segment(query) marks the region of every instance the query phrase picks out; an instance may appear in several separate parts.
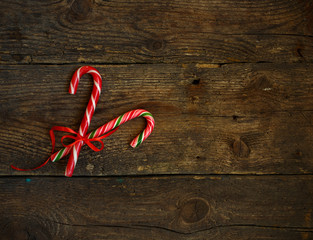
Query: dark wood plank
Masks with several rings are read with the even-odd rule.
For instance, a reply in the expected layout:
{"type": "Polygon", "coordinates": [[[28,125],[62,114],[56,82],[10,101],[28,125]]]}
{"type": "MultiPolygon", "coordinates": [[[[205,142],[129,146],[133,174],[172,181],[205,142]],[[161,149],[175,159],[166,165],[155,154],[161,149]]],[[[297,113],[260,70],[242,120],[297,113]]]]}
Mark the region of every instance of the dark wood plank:
{"type": "MultiPolygon", "coordinates": [[[[138,108],[145,108],[154,114],[156,121],[156,129],[143,145],[134,150],[127,144],[146,126],[143,119],[134,120],[122,126],[120,130],[105,140],[105,150],[97,153],[85,147],[80,156],[74,175],[94,175],[173,174],[191,173],[202,174],[219,173],[298,174],[313,173],[312,154],[313,136],[312,132],[313,74],[313,64],[252,64],[230,65],[217,68],[211,65],[145,65],[96,66],[105,77],[103,91],[90,128],[92,130],[127,111],[138,108]]],[[[10,163],[22,167],[35,167],[49,156],[50,146],[48,131],[51,127],[57,125],[77,129],[89,98],[92,82],[86,77],[81,81],[77,96],[70,95],[67,91],[71,75],[78,66],[2,66],[0,73],[0,102],[1,108],[0,123],[0,163],[2,175],[13,174],[63,175],[67,160],[65,159],[37,171],[24,173],[10,170],[10,163]]]]}
{"type": "Polygon", "coordinates": [[[174,177],[158,178],[46,178],[34,177],[30,178],[20,177],[0,178],[1,188],[0,194],[1,202],[0,212],[1,216],[0,225],[2,239],[27,239],[65,239],[148,239],[182,239],[312,239],[313,235],[312,209],[313,203],[313,176],[248,176],[174,177]]]}
{"type": "Polygon", "coordinates": [[[309,0],[300,1],[296,0],[284,0],[278,1],[266,0],[244,1],[229,0],[205,1],[192,0],[170,1],[159,0],[155,1],[93,1],[87,0],[61,1],[7,0],[0,3],[1,10],[0,45],[0,64],[43,63],[74,63],[78,62],[107,63],[162,63],[201,62],[222,63],[267,61],[272,62],[313,62],[313,2],[309,0]]]}

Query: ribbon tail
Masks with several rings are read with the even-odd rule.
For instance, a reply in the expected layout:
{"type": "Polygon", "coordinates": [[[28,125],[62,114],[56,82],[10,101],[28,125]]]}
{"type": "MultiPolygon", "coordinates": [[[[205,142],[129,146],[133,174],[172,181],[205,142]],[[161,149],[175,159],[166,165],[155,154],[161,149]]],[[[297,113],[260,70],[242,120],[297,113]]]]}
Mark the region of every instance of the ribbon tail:
{"type": "Polygon", "coordinates": [[[39,166],[38,166],[34,168],[28,169],[24,169],[16,167],[13,165],[11,165],[11,168],[19,171],[30,171],[38,169],[44,166],[48,163],[51,158],[51,155],[44,163],[39,166]]]}

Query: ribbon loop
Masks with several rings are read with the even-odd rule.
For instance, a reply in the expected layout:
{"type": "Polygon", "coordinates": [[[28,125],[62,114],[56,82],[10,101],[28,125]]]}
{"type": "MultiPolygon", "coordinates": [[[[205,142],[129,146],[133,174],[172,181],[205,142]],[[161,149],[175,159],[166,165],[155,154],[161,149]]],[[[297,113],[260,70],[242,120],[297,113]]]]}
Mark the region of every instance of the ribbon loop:
{"type": "Polygon", "coordinates": [[[50,135],[53,136],[52,139],[51,137],[53,149],[54,149],[55,141],[54,133],[53,132],[54,130],[59,131],[67,132],[71,133],[76,134],[76,136],[70,135],[66,135],[61,138],[61,142],[62,144],[65,148],[74,146],[77,143],[81,141],[85,144],[86,144],[93,150],[97,152],[102,150],[104,147],[104,145],[102,141],[101,140],[109,136],[119,129],[119,127],[100,137],[89,138],[85,136],[81,136],[80,134],[69,128],[56,126],[50,130],[50,135]],[[74,140],[76,140],[75,141],[69,144],[65,144],[63,140],[67,138],[70,138],[74,140]],[[98,148],[93,144],[90,142],[95,141],[100,143],[102,147],[98,148]]]}
{"type": "Polygon", "coordinates": [[[65,147],[71,147],[76,143],[80,141],[81,141],[81,139],[77,137],[70,135],[66,135],[61,138],[61,142],[64,148],[65,147]],[[70,138],[75,140],[73,143],[67,144],[64,143],[64,139],[67,139],[65,138],[70,138]]]}
{"type": "Polygon", "coordinates": [[[98,149],[93,143],[92,145],[91,140],[87,139],[83,141],[93,150],[97,152],[101,151],[104,147],[104,143],[99,139],[92,139],[92,141],[96,141],[100,143],[101,145],[100,149],[99,147],[98,149]]]}

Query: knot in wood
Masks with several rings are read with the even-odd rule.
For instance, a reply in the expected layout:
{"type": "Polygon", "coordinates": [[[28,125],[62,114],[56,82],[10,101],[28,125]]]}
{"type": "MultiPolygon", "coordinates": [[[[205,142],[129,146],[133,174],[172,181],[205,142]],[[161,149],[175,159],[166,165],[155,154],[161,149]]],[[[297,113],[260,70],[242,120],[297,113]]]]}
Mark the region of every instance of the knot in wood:
{"type": "Polygon", "coordinates": [[[155,51],[162,50],[164,47],[164,41],[162,40],[153,40],[148,43],[148,47],[151,51],[155,51]]]}
{"type": "Polygon", "coordinates": [[[195,198],[197,199],[190,199],[188,200],[184,203],[183,204],[181,208],[180,215],[183,221],[187,223],[195,223],[199,221],[205,217],[208,213],[209,211],[209,207],[207,203],[207,202],[202,199],[195,198]]]}
{"type": "Polygon", "coordinates": [[[92,11],[92,1],[90,0],[75,0],[72,4],[70,10],[70,14],[74,19],[79,20],[83,20],[87,18],[90,14],[92,11]]]}
{"type": "Polygon", "coordinates": [[[245,142],[239,139],[237,140],[235,140],[232,147],[233,149],[234,155],[238,157],[248,157],[250,153],[250,149],[249,148],[245,142]]]}
{"type": "Polygon", "coordinates": [[[162,42],[160,41],[155,41],[153,44],[153,48],[154,50],[158,50],[162,48],[162,42]]]}
{"type": "Polygon", "coordinates": [[[260,76],[254,76],[249,84],[248,89],[251,91],[264,91],[272,89],[273,85],[271,81],[269,80],[267,76],[263,75],[258,75],[260,76]]]}

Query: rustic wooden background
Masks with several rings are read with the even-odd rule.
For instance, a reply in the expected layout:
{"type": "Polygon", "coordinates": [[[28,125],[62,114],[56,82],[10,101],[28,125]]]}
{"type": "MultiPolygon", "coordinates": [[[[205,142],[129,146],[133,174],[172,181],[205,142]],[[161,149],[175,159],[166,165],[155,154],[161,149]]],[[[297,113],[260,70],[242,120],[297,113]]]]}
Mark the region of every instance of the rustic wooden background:
{"type": "Polygon", "coordinates": [[[126,0],[66,0],[1,0],[0,5],[0,87],[0,172],[1,176],[0,239],[268,239],[313,239],[313,34],[313,0],[176,0],[126,0]],[[67,160],[49,164],[40,170],[29,172],[20,172],[10,169],[11,164],[26,168],[37,166],[47,158],[51,150],[48,132],[53,125],[60,125],[77,129],[89,98],[92,85],[91,77],[84,76],[75,97],[67,93],[71,75],[81,65],[91,65],[97,68],[104,77],[103,92],[91,124],[91,130],[131,109],[144,108],[152,112],[156,121],[155,131],[138,149],[132,149],[128,144],[145,125],[144,119],[136,119],[122,126],[119,131],[105,140],[105,149],[98,153],[84,146],[72,179],[63,176],[67,160]]]}

